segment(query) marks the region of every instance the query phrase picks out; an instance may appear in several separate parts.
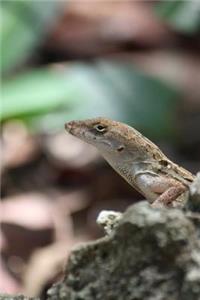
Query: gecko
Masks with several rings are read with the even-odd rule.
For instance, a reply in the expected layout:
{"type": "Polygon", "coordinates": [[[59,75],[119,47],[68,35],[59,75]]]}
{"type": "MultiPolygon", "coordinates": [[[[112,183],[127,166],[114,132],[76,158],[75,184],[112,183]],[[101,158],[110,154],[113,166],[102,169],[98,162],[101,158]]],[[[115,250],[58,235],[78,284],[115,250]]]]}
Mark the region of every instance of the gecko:
{"type": "Polygon", "coordinates": [[[124,123],[101,117],[91,119],[67,122],[65,125],[67,132],[84,141],[96,147],[100,153],[113,169],[125,179],[129,184],[146,198],[153,206],[157,207],[161,206],[174,207],[180,206],[188,192],[190,184],[194,181],[195,176],[187,170],[171,161],[159,148],[159,147],[152,142],[138,131],[124,123]]]}

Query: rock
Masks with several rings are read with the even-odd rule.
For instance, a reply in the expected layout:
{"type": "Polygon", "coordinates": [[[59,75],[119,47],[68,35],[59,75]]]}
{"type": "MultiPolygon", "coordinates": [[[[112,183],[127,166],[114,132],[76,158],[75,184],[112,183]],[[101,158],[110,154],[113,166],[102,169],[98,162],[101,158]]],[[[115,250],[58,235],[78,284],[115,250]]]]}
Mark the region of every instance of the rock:
{"type": "Polygon", "coordinates": [[[0,294],[0,300],[39,300],[39,298],[32,298],[21,295],[14,295],[0,294]]]}
{"type": "Polygon", "coordinates": [[[97,218],[97,224],[103,228],[105,232],[105,233],[109,235],[119,224],[119,220],[120,221],[122,217],[122,213],[113,211],[111,210],[104,210],[102,211],[101,211],[97,218]]]}
{"type": "Polygon", "coordinates": [[[191,185],[190,188],[190,196],[186,205],[186,209],[190,210],[191,211],[196,213],[200,213],[200,172],[198,172],[194,181],[191,185]]]}
{"type": "Polygon", "coordinates": [[[69,300],[120,299],[131,300],[164,300],[168,299],[173,300],[200,300],[200,245],[198,237],[198,231],[191,219],[187,217],[185,212],[177,209],[157,208],[153,208],[146,202],[141,202],[130,207],[124,214],[118,226],[107,236],[95,242],[89,243],[80,247],[71,253],[65,272],[64,280],[54,285],[48,292],[48,300],[64,299],[69,300]]]}

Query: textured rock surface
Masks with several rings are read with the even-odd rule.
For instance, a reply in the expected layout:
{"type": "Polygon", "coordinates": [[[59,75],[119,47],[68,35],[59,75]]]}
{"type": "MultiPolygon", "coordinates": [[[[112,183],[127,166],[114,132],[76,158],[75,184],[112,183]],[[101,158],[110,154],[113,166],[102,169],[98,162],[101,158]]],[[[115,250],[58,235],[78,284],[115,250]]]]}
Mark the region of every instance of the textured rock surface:
{"type": "Polygon", "coordinates": [[[192,217],[188,218],[182,210],[174,209],[158,208],[160,209],[151,208],[147,202],[141,202],[130,207],[124,215],[119,225],[111,235],[100,240],[83,246],[73,252],[70,257],[65,273],[65,277],[63,281],[53,286],[48,292],[49,300],[55,300],[59,299],[74,300],[106,299],[111,300],[121,299],[130,300],[195,300],[200,299],[200,248],[198,236],[198,230],[195,226],[195,222],[192,222],[192,217]]]}
{"type": "Polygon", "coordinates": [[[21,295],[12,295],[0,294],[0,300],[39,300],[39,298],[32,298],[21,295]]]}
{"type": "Polygon", "coordinates": [[[192,184],[191,183],[190,190],[190,196],[186,206],[187,206],[187,209],[196,213],[200,213],[200,172],[198,172],[196,176],[196,178],[192,184]]]}

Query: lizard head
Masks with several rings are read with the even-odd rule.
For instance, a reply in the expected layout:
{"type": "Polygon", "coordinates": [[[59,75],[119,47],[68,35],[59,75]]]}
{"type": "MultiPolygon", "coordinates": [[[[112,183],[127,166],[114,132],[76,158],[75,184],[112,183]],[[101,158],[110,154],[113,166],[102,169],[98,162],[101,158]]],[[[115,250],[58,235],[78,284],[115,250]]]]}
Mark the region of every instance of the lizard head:
{"type": "Polygon", "coordinates": [[[65,124],[65,128],[69,133],[94,146],[99,150],[101,154],[107,158],[109,157],[112,159],[128,160],[130,156],[133,158],[134,154],[137,156],[139,152],[137,146],[138,148],[137,138],[142,135],[134,129],[123,123],[104,118],[96,118],[80,121],[72,121],[65,124]]]}

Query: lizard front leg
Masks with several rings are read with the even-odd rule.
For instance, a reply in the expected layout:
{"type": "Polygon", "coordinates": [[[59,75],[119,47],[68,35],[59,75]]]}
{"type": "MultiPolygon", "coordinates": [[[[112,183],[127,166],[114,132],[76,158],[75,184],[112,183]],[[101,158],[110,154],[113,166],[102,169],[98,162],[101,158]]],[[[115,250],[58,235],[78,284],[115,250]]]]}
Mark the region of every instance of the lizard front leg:
{"type": "Polygon", "coordinates": [[[176,199],[182,194],[186,191],[186,187],[182,185],[174,186],[169,188],[154,201],[152,205],[154,207],[159,207],[164,205],[165,206],[171,206],[176,199]]]}
{"type": "Polygon", "coordinates": [[[152,204],[152,206],[156,207],[161,206],[171,206],[174,201],[183,193],[185,192],[187,188],[181,183],[175,179],[169,178],[165,176],[156,174],[152,172],[145,172],[145,171],[137,174],[135,180],[140,189],[145,196],[152,204]]]}

